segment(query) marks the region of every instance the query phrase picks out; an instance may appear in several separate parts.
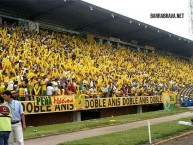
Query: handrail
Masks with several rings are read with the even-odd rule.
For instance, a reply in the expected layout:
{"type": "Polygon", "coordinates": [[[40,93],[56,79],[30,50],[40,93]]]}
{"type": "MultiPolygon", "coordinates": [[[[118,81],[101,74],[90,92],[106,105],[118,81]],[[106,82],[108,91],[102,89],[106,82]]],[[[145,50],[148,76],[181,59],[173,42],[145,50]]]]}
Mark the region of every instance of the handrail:
{"type": "Polygon", "coordinates": [[[187,92],[187,96],[191,97],[191,94],[193,94],[193,85],[192,88],[187,92]]]}
{"type": "Polygon", "coordinates": [[[182,96],[184,97],[185,96],[192,97],[190,96],[193,92],[193,86],[187,86],[183,88],[182,88],[177,95],[177,99],[178,98],[182,96]]]}

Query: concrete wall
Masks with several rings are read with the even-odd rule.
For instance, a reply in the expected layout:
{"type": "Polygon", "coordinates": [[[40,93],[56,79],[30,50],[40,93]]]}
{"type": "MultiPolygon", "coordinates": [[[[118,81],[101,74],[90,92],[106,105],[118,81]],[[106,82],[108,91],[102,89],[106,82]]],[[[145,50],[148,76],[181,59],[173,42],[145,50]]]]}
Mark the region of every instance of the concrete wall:
{"type": "Polygon", "coordinates": [[[100,116],[101,118],[115,116],[123,115],[132,114],[136,114],[137,112],[137,106],[131,106],[129,107],[118,107],[120,108],[116,107],[110,108],[105,108],[100,110],[100,116]]]}
{"type": "Polygon", "coordinates": [[[131,114],[135,114],[139,113],[152,111],[161,110],[163,109],[163,104],[158,104],[156,105],[150,105],[136,106],[118,107],[106,108],[95,110],[87,110],[75,112],[72,111],[66,112],[49,113],[39,114],[26,115],[26,122],[27,126],[35,126],[46,125],[62,123],[77,121],[86,120],[92,119],[109,117],[114,116],[126,115],[131,114]]]}
{"type": "Polygon", "coordinates": [[[55,113],[49,113],[39,114],[27,115],[25,116],[26,120],[27,127],[28,126],[35,126],[46,125],[55,124],[69,122],[73,122],[73,112],[59,112],[55,113]]]}

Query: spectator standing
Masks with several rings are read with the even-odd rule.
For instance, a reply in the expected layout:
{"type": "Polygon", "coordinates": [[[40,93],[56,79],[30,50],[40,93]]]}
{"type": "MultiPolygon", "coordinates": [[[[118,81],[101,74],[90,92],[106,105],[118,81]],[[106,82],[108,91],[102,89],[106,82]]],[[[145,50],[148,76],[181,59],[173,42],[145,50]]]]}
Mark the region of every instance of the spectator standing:
{"type": "Polygon", "coordinates": [[[52,96],[54,93],[54,89],[51,82],[49,82],[47,88],[46,93],[48,96],[52,96]]]}
{"type": "Polygon", "coordinates": [[[7,90],[3,92],[2,96],[3,96],[5,101],[6,101],[5,105],[11,109],[12,113],[12,117],[11,122],[12,132],[10,134],[8,143],[10,144],[8,145],[14,145],[14,134],[16,138],[17,145],[24,145],[23,135],[23,131],[22,128],[25,129],[26,127],[25,118],[23,110],[21,103],[21,102],[12,99],[12,95],[10,91],[7,90]]]}
{"type": "Polygon", "coordinates": [[[3,96],[2,98],[0,95],[0,145],[8,145],[8,141],[11,130],[11,112],[9,108],[3,104],[4,102],[3,96]]]}

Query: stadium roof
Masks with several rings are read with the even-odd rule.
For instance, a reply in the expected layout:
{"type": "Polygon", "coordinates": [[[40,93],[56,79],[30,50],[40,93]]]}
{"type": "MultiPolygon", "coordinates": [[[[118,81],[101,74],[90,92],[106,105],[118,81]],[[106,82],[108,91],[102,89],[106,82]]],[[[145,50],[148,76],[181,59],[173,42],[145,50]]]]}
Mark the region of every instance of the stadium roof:
{"type": "Polygon", "coordinates": [[[0,0],[0,14],[8,15],[16,17],[30,20],[42,23],[45,23],[80,32],[88,32],[104,36],[118,38],[122,41],[129,42],[132,40],[137,40],[139,43],[139,45],[144,45],[149,44],[154,46],[159,49],[169,51],[175,54],[184,56],[189,57],[193,55],[193,41],[170,33],[160,29],[141,22],[110,11],[104,9],[80,0],[0,0]]]}

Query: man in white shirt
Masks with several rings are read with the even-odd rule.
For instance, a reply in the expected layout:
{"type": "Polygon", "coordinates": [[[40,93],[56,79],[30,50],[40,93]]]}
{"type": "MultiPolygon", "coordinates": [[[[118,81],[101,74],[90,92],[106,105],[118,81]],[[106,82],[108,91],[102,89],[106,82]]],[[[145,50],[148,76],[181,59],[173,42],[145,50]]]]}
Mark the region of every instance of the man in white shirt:
{"type": "Polygon", "coordinates": [[[8,83],[9,89],[11,92],[14,88],[14,84],[13,80],[10,80],[8,83]]]}
{"type": "Polygon", "coordinates": [[[12,115],[11,123],[12,125],[12,131],[9,137],[9,145],[14,145],[14,135],[16,138],[17,145],[24,145],[23,132],[22,128],[25,129],[26,129],[25,116],[24,114],[22,105],[20,101],[14,100],[12,99],[12,95],[10,91],[7,90],[2,93],[2,97],[3,97],[6,103],[4,104],[11,109],[12,115]]]}
{"type": "Polygon", "coordinates": [[[48,96],[52,96],[54,92],[54,88],[52,87],[52,83],[48,83],[47,90],[46,88],[46,93],[48,96]]]}

